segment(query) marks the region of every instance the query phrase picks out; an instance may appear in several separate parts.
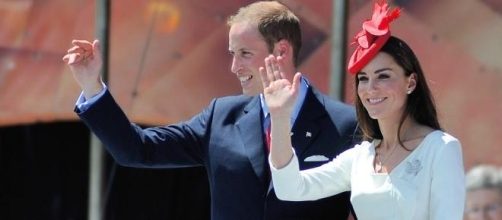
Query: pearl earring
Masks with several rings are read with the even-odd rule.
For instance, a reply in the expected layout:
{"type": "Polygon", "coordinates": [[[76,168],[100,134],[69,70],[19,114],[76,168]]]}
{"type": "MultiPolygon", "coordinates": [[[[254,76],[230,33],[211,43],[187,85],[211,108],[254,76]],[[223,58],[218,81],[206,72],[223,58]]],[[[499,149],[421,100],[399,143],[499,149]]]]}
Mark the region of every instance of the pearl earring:
{"type": "Polygon", "coordinates": [[[412,92],[412,90],[408,90],[407,93],[407,94],[411,94],[412,92]]]}

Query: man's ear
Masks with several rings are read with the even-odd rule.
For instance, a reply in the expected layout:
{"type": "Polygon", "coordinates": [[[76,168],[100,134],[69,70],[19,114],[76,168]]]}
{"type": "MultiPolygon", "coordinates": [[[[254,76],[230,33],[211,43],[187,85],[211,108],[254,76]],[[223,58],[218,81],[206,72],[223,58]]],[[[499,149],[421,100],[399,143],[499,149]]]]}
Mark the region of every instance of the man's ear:
{"type": "Polygon", "coordinates": [[[292,48],[291,47],[290,43],[286,40],[282,39],[274,44],[274,49],[273,54],[276,56],[286,56],[291,53],[292,48]]]}

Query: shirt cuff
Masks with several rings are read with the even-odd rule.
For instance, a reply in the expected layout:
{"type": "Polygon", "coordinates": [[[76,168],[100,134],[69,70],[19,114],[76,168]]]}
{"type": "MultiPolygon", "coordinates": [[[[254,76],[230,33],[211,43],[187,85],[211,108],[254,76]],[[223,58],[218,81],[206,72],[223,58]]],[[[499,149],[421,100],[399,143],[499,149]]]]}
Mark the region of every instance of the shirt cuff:
{"type": "Polygon", "coordinates": [[[98,94],[97,94],[92,97],[88,100],[85,99],[85,97],[81,91],[81,93],[77,100],[76,105],[77,109],[80,111],[85,111],[88,109],[104,95],[107,89],[107,86],[103,83],[102,82],[103,88],[98,94]]]}

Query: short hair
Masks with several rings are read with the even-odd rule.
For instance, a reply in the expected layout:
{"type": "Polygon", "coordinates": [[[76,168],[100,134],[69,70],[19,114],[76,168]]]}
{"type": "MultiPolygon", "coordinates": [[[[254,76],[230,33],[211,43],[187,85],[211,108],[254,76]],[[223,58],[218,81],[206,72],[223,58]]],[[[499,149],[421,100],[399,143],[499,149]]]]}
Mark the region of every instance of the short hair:
{"type": "MultiPolygon", "coordinates": [[[[399,66],[403,69],[406,76],[409,76],[414,73],[416,74],[416,87],[411,94],[408,95],[404,112],[401,118],[398,131],[399,132],[406,117],[409,116],[420,124],[425,125],[437,130],[441,130],[433,97],[429,88],[422,69],[416,56],[410,47],[402,40],[392,35],[383,46],[380,51],[390,55],[399,66]]],[[[367,111],[364,107],[361,100],[358,95],[357,90],[359,83],[358,77],[355,77],[355,104],[358,121],[365,140],[378,139],[383,139],[377,120],[370,117],[367,111]]],[[[402,140],[398,139],[400,145],[407,150],[403,145],[402,140]]],[[[398,138],[400,137],[398,132],[398,138]]]]}
{"type": "Polygon", "coordinates": [[[491,165],[478,165],[469,170],[466,176],[466,191],[472,191],[480,189],[498,189],[502,196],[502,171],[501,169],[491,165]]]}
{"type": "Polygon", "coordinates": [[[231,27],[231,26],[240,22],[248,22],[257,25],[258,30],[266,43],[270,54],[273,50],[274,44],[281,40],[287,40],[292,45],[293,51],[293,61],[295,66],[298,67],[298,58],[302,43],[302,39],[299,19],[288,7],[276,1],[260,1],[240,8],[236,14],[229,17],[226,24],[231,27]]]}

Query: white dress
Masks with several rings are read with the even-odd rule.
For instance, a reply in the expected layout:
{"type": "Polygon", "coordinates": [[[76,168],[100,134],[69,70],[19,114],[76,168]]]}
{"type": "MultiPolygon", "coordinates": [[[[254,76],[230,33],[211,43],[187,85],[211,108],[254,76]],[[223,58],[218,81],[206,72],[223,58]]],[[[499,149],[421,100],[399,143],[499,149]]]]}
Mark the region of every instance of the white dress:
{"type": "Polygon", "coordinates": [[[455,138],[444,132],[437,130],[427,135],[421,143],[400,163],[388,174],[375,173],[373,164],[375,155],[375,147],[380,141],[376,140],[371,143],[366,141],[344,152],[330,162],[322,166],[304,171],[299,171],[298,159],[295,155],[288,165],[280,169],[276,169],[271,165],[273,184],[278,198],[292,201],[315,200],[337,194],[346,191],[351,191],[351,202],[359,220],[424,220],[429,219],[446,220],[451,219],[462,220],[465,196],[465,187],[464,172],[460,142],[455,138]]]}

